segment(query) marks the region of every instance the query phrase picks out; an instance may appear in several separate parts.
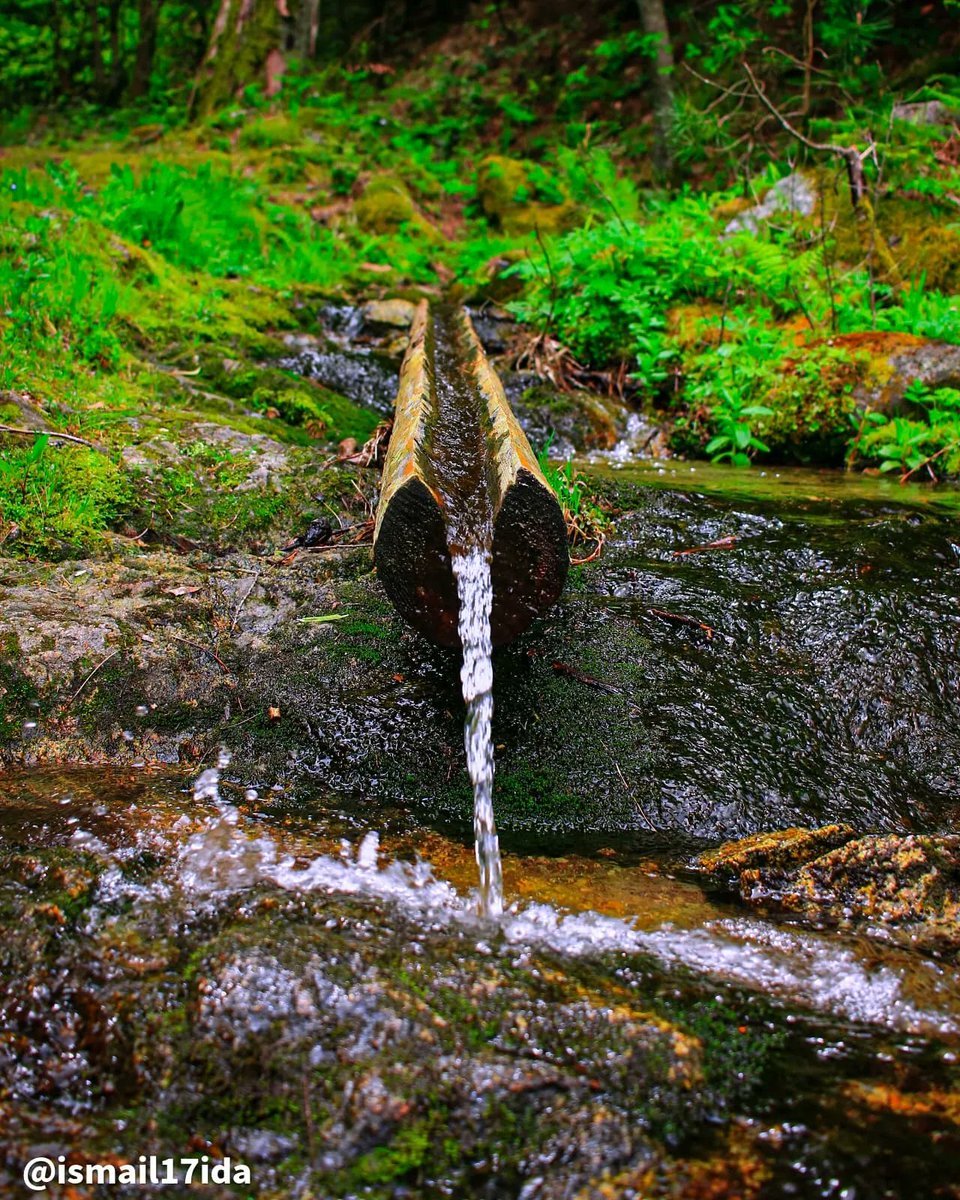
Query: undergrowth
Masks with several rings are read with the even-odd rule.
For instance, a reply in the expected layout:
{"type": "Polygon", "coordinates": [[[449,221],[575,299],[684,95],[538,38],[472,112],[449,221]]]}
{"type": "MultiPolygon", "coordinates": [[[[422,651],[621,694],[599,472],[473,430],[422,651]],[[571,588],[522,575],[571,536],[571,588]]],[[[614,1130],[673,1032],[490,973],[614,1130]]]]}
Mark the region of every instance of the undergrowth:
{"type": "MultiPolygon", "coordinates": [[[[573,54],[556,55],[554,28],[518,28],[512,41],[477,25],[485,50],[427,57],[391,75],[363,66],[289,69],[279,98],[269,99],[255,86],[191,127],[168,105],[141,141],[142,107],[112,112],[94,129],[87,110],[38,123],[12,117],[0,178],[0,423],[63,430],[97,442],[94,452],[3,436],[0,529],[6,548],[45,555],[93,548],[106,530],[154,508],[191,507],[192,495],[163,493],[163,472],[146,486],[123,452],[146,437],[173,437],[201,416],[300,446],[368,435],[372,415],[340,397],[263,367],[282,352],[281,334],[312,326],[323,301],[453,291],[473,304],[505,303],[578,379],[615,380],[635,402],[672,424],[674,449],[742,465],[760,459],[841,464],[917,478],[957,474],[960,421],[953,389],[916,383],[894,406],[874,400],[868,385],[884,368],[881,335],[960,343],[960,232],[955,199],[960,187],[956,130],[892,119],[896,93],[844,50],[843,15],[835,4],[818,16],[831,50],[831,96],[857,85],[866,100],[817,105],[807,127],[810,137],[847,144],[875,130],[865,165],[871,212],[852,214],[842,171],[780,132],[755,138],[756,107],[733,106],[692,76],[677,90],[673,148],[682,184],[656,187],[649,168],[649,130],[622,115],[643,109],[650,46],[636,30],[609,29],[573,54]],[[777,211],[767,220],[730,225],[777,181],[802,169],[816,199],[812,212],[777,211]],[[526,68],[540,56],[553,64],[543,78],[526,68]]],[[[728,4],[692,24],[684,52],[702,76],[734,77],[743,55],[758,52],[728,4]]],[[[581,481],[554,473],[550,478],[574,523],[586,522],[581,481]]],[[[944,75],[910,94],[960,108],[960,82],[944,75]]],[[[882,39],[882,30],[857,28],[850,38],[882,39]]]]}

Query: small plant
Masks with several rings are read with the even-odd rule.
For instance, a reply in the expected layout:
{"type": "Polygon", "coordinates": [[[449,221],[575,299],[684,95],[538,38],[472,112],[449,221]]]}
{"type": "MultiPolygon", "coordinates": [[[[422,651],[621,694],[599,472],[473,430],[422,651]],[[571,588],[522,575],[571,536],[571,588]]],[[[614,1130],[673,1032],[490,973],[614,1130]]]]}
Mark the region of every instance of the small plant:
{"type": "Polygon", "coordinates": [[[756,436],[752,423],[752,418],[773,416],[773,410],[763,405],[745,404],[728,389],[724,388],[721,393],[721,403],[714,411],[713,420],[720,431],[706,444],[705,451],[714,463],[729,460],[734,466],[749,466],[756,452],[768,452],[768,446],[756,436]]]}
{"type": "Polygon", "coordinates": [[[960,391],[949,387],[931,388],[919,380],[914,380],[904,393],[904,401],[910,409],[922,412],[922,418],[901,416],[880,420],[872,431],[860,439],[864,455],[879,461],[879,470],[884,473],[900,471],[902,483],[925,471],[928,480],[936,480],[943,474],[954,475],[960,468],[960,391]]]}
{"type": "Polygon", "coordinates": [[[594,543],[594,549],[587,557],[570,560],[575,564],[587,562],[599,557],[606,539],[607,517],[588,491],[586,482],[578,476],[572,461],[568,459],[561,467],[550,463],[549,452],[554,440],[552,433],[544,446],[537,455],[538,463],[549,485],[556,495],[561,507],[569,538],[574,545],[594,543]]]}

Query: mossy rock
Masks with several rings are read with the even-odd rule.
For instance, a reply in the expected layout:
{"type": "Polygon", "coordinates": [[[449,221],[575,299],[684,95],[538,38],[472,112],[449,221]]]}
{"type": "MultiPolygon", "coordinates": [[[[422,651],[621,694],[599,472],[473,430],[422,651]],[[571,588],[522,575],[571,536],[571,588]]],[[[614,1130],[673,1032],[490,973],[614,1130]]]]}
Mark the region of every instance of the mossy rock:
{"type": "Polygon", "coordinates": [[[894,252],[900,263],[904,279],[917,280],[923,277],[926,287],[948,293],[954,293],[960,290],[960,235],[952,228],[938,224],[925,227],[907,227],[902,234],[902,241],[895,246],[894,252]]]}
{"type": "Polygon", "coordinates": [[[847,824],[832,824],[816,829],[796,828],[760,833],[722,845],[717,849],[703,852],[696,860],[696,867],[721,881],[740,878],[744,871],[760,869],[784,870],[802,865],[823,854],[844,845],[856,836],[854,830],[847,824]]]}
{"type": "Polygon", "coordinates": [[[609,450],[615,445],[623,425],[623,412],[610,398],[584,391],[561,393],[544,384],[526,389],[514,409],[525,430],[535,443],[544,442],[551,436],[556,440],[568,442],[577,449],[609,450]]]}
{"type": "Polygon", "coordinates": [[[354,214],[358,224],[365,232],[386,235],[393,234],[402,229],[416,229],[432,238],[440,238],[440,234],[419,211],[409,191],[403,182],[395,177],[385,175],[372,178],[354,204],[354,214]]]}
{"type": "Polygon", "coordinates": [[[476,192],[480,206],[490,223],[510,234],[522,234],[536,231],[548,235],[565,232],[579,224],[579,212],[575,204],[563,198],[556,186],[536,164],[495,155],[483,159],[477,171],[476,192]],[[544,203],[545,198],[559,202],[544,203]]]}
{"type": "Polygon", "coordinates": [[[819,171],[814,177],[823,204],[806,223],[812,231],[821,229],[821,222],[829,231],[836,255],[844,264],[857,265],[872,256],[875,276],[895,284],[905,283],[924,276],[927,288],[950,292],[960,287],[960,236],[928,200],[918,200],[898,195],[882,197],[877,203],[871,232],[871,209],[854,210],[845,177],[830,171],[819,171]]]}
{"type": "Polygon", "coordinates": [[[298,121],[287,115],[279,114],[260,118],[247,124],[241,128],[239,135],[239,145],[243,148],[268,149],[279,146],[296,144],[301,138],[302,134],[298,121]]]}
{"type": "Polygon", "coordinates": [[[697,864],[717,877],[735,875],[742,898],[748,902],[793,912],[819,923],[824,921],[854,925],[870,933],[882,928],[887,935],[925,949],[948,954],[960,953],[960,840],[957,836],[897,835],[854,837],[848,825],[835,825],[816,830],[793,829],[749,838],[701,856],[697,864]]]}
{"type": "Polygon", "coordinates": [[[903,400],[909,386],[917,381],[929,388],[951,387],[960,389],[960,345],[898,332],[867,331],[832,337],[828,344],[858,359],[861,367],[859,380],[853,392],[857,407],[887,414],[895,414],[903,408],[903,400]]]}

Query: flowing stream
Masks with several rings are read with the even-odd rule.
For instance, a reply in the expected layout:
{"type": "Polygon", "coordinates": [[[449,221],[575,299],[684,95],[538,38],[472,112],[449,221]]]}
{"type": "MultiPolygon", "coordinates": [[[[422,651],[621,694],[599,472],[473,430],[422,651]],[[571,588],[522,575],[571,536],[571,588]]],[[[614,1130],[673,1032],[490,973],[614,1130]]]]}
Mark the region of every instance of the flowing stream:
{"type": "Polygon", "coordinates": [[[491,549],[493,537],[493,517],[486,473],[488,416],[482,399],[463,367],[472,350],[464,342],[462,331],[453,314],[440,309],[433,325],[432,360],[437,399],[437,420],[431,432],[431,453],[446,514],[448,547],[457,584],[459,604],[458,626],[463,658],[461,677],[466,712],[464,738],[468,771],[474,794],[475,851],[480,875],[480,912],[495,917],[503,911],[502,866],[493,809],[494,756],[491,729],[493,710],[491,549]]]}

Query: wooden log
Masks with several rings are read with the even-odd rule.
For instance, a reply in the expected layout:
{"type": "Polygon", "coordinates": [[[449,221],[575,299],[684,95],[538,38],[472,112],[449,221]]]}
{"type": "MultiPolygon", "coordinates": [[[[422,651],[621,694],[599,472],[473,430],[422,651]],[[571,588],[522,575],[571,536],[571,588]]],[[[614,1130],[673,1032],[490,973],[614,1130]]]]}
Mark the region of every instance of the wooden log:
{"type": "Polygon", "coordinates": [[[384,468],[374,541],[375,563],[385,591],[403,617],[433,643],[458,646],[457,595],[450,556],[478,546],[491,553],[493,586],[492,633],[494,645],[511,641],[560,596],[569,564],[565,524],[557,499],[545,479],[464,310],[429,306],[425,300],[417,310],[400,376],[393,432],[384,468]]]}

